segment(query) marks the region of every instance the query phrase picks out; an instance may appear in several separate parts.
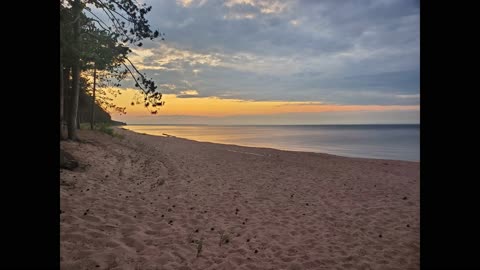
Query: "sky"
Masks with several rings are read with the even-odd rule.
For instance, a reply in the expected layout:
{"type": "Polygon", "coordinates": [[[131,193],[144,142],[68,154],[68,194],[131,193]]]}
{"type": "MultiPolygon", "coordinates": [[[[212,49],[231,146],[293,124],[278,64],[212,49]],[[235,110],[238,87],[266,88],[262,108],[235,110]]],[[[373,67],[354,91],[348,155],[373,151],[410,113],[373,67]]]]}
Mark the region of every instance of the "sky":
{"type": "Polygon", "coordinates": [[[165,40],[145,41],[143,47],[134,47],[130,58],[142,71],[155,80],[163,94],[164,106],[160,108],[157,115],[152,115],[141,105],[129,106],[135,92],[130,81],[124,82],[123,93],[114,102],[127,107],[127,115],[112,114],[113,119],[133,124],[362,124],[419,123],[420,92],[419,77],[419,1],[399,0],[353,1],[314,0],[143,0],[153,8],[147,16],[152,27],[165,34],[165,40]]]}

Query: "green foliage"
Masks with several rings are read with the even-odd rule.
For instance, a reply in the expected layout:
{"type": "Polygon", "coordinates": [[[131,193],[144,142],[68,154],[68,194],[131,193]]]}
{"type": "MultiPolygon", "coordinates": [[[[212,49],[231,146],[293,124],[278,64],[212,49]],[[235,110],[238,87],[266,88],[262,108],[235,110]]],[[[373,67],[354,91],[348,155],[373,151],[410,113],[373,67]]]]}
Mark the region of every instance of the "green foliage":
{"type": "Polygon", "coordinates": [[[80,123],[80,129],[83,130],[89,130],[90,128],[90,124],[88,123],[80,123]]]}
{"type": "Polygon", "coordinates": [[[113,127],[112,129],[110,125],[103,123],[97,124],[95,128],[99,131],[109,135],[113,137],[115,133],[114,132],[113,127]]]}
{"type": "Polygon", "coordinates": [[[122,139],[124,138],[124,135],[117,133],[116,133],[112,127],[112,125],[107,123],[100,123],[95,125],[95,129],[99,131],[109,135],[113,137],[116,137],[122,139]]]}
{"type": "MultiPolygon", "coordinates": [[[[159,37],[164,41],[165,34],[151,28],[145,15],[151,11],[151,7],[133,0],[60,0],[60,35],[61,63],[66,67],[74,66],[79,61],[83,72],[94,68],[101,72],[100,83],[118,87],[123,79],[129,76],[135,81],[135,86],[141,90],[144,96],[143,101],[146,108],[153,114],[157,113],[156,107],[163,106],[162,95],[157,89],[155,82],[139,71],[135,65],[128,58],[128,54],[132,51],[127,44],[142,46],[141,40],[148,39],[152,40],[159,37]],[[79,37],[74,34],[73,27],[76,22],[80,24],[79,37]],[[80,8],[80,15],[75,16],[72,14],[77,14],[80,8]]],[[[110,108],[111,102],[101,101],[99,105],[105,109],[110,108]]],[[[124,109],[113,106],[113,110],[121,110],[124,114],[124,109]]]]}
{"type": "MultiPolygon", "coordinates": [[[[94,127],[94,130],[97,131],[110,135],[110,136],[122,139],[124,139],[124,135],[117,133],[116,133],[112,127],[112,124],[108,123],[96,123],[94,127]]],[[[80,129],[83,130],[90,130],[90,123],[81,123],[80,125],[80,129]]]]}

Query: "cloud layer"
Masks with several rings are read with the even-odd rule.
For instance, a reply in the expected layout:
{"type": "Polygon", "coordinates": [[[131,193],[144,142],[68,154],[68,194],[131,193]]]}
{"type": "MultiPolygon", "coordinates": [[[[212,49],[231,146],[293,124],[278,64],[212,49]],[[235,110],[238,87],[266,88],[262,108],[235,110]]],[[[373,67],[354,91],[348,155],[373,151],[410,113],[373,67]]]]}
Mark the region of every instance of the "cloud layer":
{"type": "Polygon", "coordinates": [[[408,96],[414,97],[419,94],[419,1],[397,0],[358,1],[268,0],[188,0],[168,1],[148,0],[144,1],[153,7],[149,18],[152,25],[159,27],[160,31],[166,33],[167,41],[146,42],[144,47],[135,49],[136,55],[134,59],[146,72],[165,85],[175,85],[162,89],[166,93],[175,93],[181,95],[181,91],[194,90],[201,96],[227,97],[251,100],[321,101],[334,104],[403,105],[419,104],[419,98],[404,98],[408,96]]]}
{"type": "Polygon", "coordinates": [[[176,94],[178,98],[213,97],[260,101],[279,100],[285,101],[320,102],[327,104],[356,105],[419,105],[419,1],[397,0],[334,1],[330,0],[180,0],[174,1],[144,0],[153,9],[148,17],[151,24],[166,34],[166,41],[147,41],[142,48],[135,48],[133,60],[147,73],[160,83],[163,93],[176,94]]]}

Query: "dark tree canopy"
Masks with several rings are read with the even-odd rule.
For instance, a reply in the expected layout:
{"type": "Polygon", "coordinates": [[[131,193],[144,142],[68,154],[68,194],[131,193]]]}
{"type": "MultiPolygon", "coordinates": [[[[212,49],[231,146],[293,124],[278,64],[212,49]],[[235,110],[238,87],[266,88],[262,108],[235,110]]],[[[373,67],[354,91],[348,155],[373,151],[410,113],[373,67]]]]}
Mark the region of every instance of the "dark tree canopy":
{"type": "Polygon", "coordinates": [[[145,16],[151,9],[150,5],[140,4],[133,0],[61,0],[60,14],[61,26],[61,61],[66,66],[72,66],[78,57],[82,71],[95,69],[104,71],[104,79],[111,83],[116,80],[112,86],[120,86],[120,82],[128,76],[134,80],[136,89],[142,90],[144,105],[153,115],[157,113],[156,107],[164,105],[161,94],[157,89],[156,83],[139,70],[128,58],[128,54],[133,51],[127,46],[142,46],[141,41],[145,39],[152,40],[159,37],[163,40],[165,36],[157,30],[153,30],[145,16]],[[74,41],[75,35],[72,26],[77,20],[80,24],[80,37],[76,45],[74,41]],[[81,9],[79,15],[75,16],[75,8],[81,9]],[[110,75],[105,75],[107,71],[110,75]]]}

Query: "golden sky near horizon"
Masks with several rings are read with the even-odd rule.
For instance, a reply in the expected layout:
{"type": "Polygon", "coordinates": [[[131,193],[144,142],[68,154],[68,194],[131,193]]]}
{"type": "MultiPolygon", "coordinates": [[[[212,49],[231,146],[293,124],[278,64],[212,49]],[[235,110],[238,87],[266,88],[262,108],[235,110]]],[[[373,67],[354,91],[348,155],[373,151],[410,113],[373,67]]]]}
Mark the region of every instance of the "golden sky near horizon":
{"type": "MultiPolygon", "coordinates": [[[[165,101],[165,106],[159,108],[158,115],[175,115],[220,117],[224,116],[241,115],[269,115],[285,113],[314,112],[331,112],[354,111],[414,111],[419,110],[419,105],[345,105],[323,104],[319,102],[271,101],[256,101],[233,99],[214,97],[195,97],[181,98],[174,94],[164,94],[161,100],[165,101]]],[[[130,89],[122,90],[122,94],[114,99],[114,103],[119,106],[127,108],[127,114],[133,116],[150,115],[149,111],[141,104],[132,106],[131,103],[134,99],[135,93],[141,93],[136,90],[130,89]]],[[[198,93],[193,90],[183,93],[193,96],[198,93]]]]}

